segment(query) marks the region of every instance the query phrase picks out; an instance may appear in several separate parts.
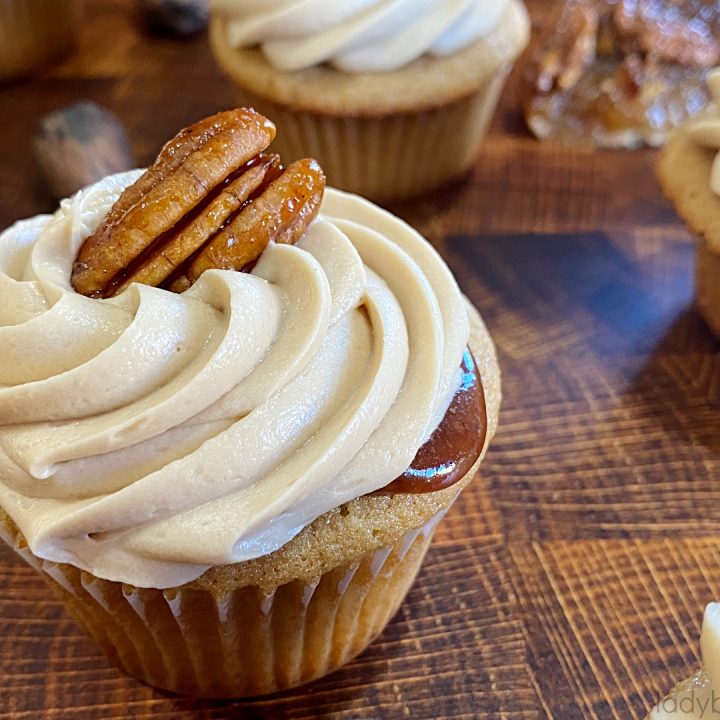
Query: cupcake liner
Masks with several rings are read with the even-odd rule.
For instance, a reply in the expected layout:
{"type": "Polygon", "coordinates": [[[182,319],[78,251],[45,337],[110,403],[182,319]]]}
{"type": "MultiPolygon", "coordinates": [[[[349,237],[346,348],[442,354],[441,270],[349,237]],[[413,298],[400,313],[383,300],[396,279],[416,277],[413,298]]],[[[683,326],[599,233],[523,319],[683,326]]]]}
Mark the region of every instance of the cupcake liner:
{"type": "Polygon", "coordinates": [[[264,98],[248,91],[236,83],[239,104],[253,107],[273,120],[280,130],[272,146],[273,151],[278,152],[286,163],[306,157],[312,157],[318,160],[326,174],[330,185],[362,195],[376,201],[389,201],[421,194],[462,175],[474,165],[487,129],[494,113],[512,63],[508,63],[491,73],[474,94],[435,108],[376,116],[340,116],[296,109],[264,98]]]}
{"type": "Polygon", "coordinates": [[[28,74],[38,69],[71,49],[75,41],[79,27],[80,7],[80,0],[1,0],[0,5],[0,81],[28,74]]]}
{"type": "Polygon", "coordinates": [[[366,553],[350,565],[338,566],[310,582],[297,580],[270,589],[253,586],[220,589],[197,583],[166,590],[146,589],[101,579],[71,566],[38,559],[31,553],[18,530],[7,518],[0,522],[0,536],[39,572],[64,601],[72,615],[103,649],[110,660],[129,674],[149,684],[172,692],[207,697],[239,697],[266,694],[300,685],[331,672],[361,652],[379,634],[397,610],[417,574],[443,509],[421,527],[406,532],[396,544],[366,553]]]}

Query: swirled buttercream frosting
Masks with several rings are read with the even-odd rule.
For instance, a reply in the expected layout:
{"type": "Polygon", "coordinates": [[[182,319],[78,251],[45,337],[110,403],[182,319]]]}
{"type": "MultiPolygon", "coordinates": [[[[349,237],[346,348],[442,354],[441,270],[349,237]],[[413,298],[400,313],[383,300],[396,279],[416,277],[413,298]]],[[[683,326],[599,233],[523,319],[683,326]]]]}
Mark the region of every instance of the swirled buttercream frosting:
{"type": "Polygon", "coordinates": [[[230,45],[236,48],[259,46],[269,62],[277,69],[283,71],[297,71],[327,62],[343,72],[357,73],[391,71],[402,67],[427,54],[438,56],[448,55],[461,50],[492,31],[498,24],[508,4],[508,0],[348,0],[341,2],[334,0],[213,0],[212,5],[215,12],[227,19],[226,31],[230,45]]]}
{"type": "Polygon", "coordinates": [[[716,68],[708,74],[707,83],[713,102],[700,116],[687,124],[687,132],[692,139],[702,146],[718,152],[713,163],[710,180],[711,188],[716,195],[720,195],[720,68],[716,68]]]}
{"type": "Polygon", "coordinates": [[[382,488],[402,473],[441,420],[462,380],[460,366],[470,331],[466,305],[450,271],[429,244],[406,224],[365,200],[328,188],[319,215],[296,246],[270,243],[251,273],[209,269],[183,295],[135,283],[115,297],[96,301],[72,291],[70,269],[80,246],[99,224],[123,189],[140,175],[134,172],[111,177],[62,202],[57,213],[19,222],[0,236],[0,504],[17,524],[36,557],[75,565],[100,577],[144,587],[166,588],[198,578],[209,566],[245,561],[277,550],[318,516],[352,499],[382,488]]]}

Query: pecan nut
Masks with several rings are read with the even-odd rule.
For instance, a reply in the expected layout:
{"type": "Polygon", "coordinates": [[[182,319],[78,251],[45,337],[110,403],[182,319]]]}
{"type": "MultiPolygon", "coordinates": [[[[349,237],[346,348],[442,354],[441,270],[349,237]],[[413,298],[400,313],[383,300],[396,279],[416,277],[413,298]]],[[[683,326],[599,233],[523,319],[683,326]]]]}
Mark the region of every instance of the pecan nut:
{"type": "Polygon", "coordinates": [[[183,130],[163,148],[156,161],[137,181],[122,193],[99,228],[83,243],[73,267],[71,281],[76,291],[92,297],[111,297],[133,282],[166,287],[179,292],[190,286],[206,268],[240,269],[255,261],[268,242],[296,242],[319,210],[325,183],[324,175],[315,161],[299,161],[284,170],[277,155],[263,153],[275,137],[275,126],[253,110],[239,109],[217,114],[183,130]]]}
{"type": "Polygon", "coordinates": [[[171,276],[223,226],[263,184],[277,176],[282,171],[278,155],[265,156],[260,154],[226,179],[174,227],[148,246],[137,258],[106,287],[106,292],[119,293],[133,281],[156,286],[161,285],[171,276]]]}
{"type": "Polygon", "coordinates": [[[324,174],[315,160],[307,159],[294,162],[276,179],[270,183],[254,202],[248,204],[206,244],[188,266],[186,271],[173,280],[170,289],[181,292],[192,284],[205,270],[213,268],[239,270],[256,260],[269,242],[293,244],[300,238],[318,210],[324,190],[324,174]]]}

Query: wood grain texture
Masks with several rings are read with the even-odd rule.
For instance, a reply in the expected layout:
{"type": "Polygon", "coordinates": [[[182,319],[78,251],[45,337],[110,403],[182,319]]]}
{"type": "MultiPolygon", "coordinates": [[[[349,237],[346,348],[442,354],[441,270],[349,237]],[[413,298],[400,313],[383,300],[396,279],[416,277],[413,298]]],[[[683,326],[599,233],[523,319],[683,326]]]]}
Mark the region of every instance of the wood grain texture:
{"type": "MultiPolygon", "coordinates": [[[[32,572],[0,546],[0,719],[60,718],[64,720],[212,718],[287,719],[506,718],[512,719],[641,718],[664,691],[697,667],[699,627],[704,604],[720,594],[720,542],[717,531],[720,502],[720,357],[717,344],[692,308],[692,242],[654,183],[654,152],[606,152],[539,144],[524,131],[515,106],[516,72],[511,80],[478,165],[469,178],[431,197],[392,208],[423,231],[445,256],[467,294],[482,311],[497,342],[504,375],[505,398],[500,429],[481,473],[440,527],[424,569],[402,609],[378,641],[348,667],[308,687],[253,702],[204,702],[170,697],[131,680],[109,665],[32,572]]],[[[137,160],[145,164],[179,127],[232,104],[232,88],[215,67],[203,37],[182,43],[142,36],[132,20],[129,0],[92,0],[77,56],[32,81],[0,87],[0,225],[53,207],[29,158],[34,125],[44,113],[85,96],[107,106],[126,124],[137,160]]],[[[548,22],[547,1],[530,2],[536,23],[548,22]]]]}

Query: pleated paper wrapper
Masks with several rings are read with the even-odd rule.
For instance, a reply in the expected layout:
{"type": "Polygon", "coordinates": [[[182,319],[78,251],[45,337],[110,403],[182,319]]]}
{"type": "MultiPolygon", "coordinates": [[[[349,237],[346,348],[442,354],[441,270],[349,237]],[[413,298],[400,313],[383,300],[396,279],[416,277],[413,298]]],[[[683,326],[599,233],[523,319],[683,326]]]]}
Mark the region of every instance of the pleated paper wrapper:
{"type": "Polygon", "coordinates": [[[329,185],[381,202],[403,199],[428,192],[468,172],[476,162],[484,136],[494,113],[510,66],[495,72],[477,93],[446,106],[429,110],[375,117],[342,117],[295,110],[252,94],[237,86],[237,104],[253,107],[271,119],[282,130],[275,139],[272,149],[288,162],[307,157],[316,158],[326,173],[329,185]]]}
{"type": "Polygon", "coordinates": [[[74,567],[43,560],[32,554],[20,533],[10,521],[0,523],[0,535],[29,564],[37,570],[62,599],[72,615],[119,668],[148,684],[177,693],[206,697],[245,697],[270,693],[300,685],[330,673],[360,653],[380,633],[398,609],[419,570],[442,510],[422,527],[408,531],[395,545],[369,552],[350,565],[336,567],[310,582],[296,580],[272,589],[249,586],[218,590],[212,587],[183,586],[167,590],[145,589],[101,579],[74,567]]]}

